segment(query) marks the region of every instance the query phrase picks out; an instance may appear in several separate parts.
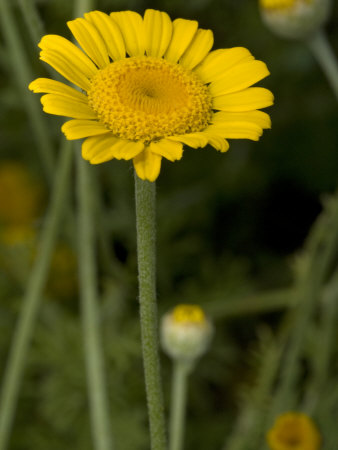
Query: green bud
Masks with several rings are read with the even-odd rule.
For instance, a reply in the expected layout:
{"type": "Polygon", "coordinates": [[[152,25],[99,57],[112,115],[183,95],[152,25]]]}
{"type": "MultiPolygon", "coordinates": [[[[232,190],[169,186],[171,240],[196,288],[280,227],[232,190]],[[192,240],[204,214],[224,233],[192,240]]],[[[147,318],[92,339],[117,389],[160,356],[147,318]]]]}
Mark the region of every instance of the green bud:
{"type": "Polygon", "coordinates": [[[273,32],[282,37],[287,38],[301,39],[306,38],[322,26],[328,18],[331,8],[331,0],[259,0],[260,9],[263,21],[273,32]]]}
{"type": "Polygon", "coordinates": [[[205,353],[209,345],[213,332],[213,327],[211,323],[206,317],[202,309],[196,305],[186,305],[182,304],[177,306],[170,312],[163,316],[161,326],[161,343],[164,350],[171,358],[176,359],[184,360],[191,363],[205,353]]]}

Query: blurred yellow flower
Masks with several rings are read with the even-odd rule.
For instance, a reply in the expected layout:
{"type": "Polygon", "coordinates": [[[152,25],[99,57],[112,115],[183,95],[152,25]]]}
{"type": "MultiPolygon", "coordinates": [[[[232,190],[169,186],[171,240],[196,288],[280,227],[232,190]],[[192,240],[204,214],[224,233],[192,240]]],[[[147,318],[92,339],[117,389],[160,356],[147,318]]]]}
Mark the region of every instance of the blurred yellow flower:
{"type": "Polygon", "coordinates": [[[50,79],[40,78],[32,82],[29,87],[33,92],[46,93],[41,99],[45,112],[73,118],[61,127],[68,140],[86,138],[82,146],[82,157],[95,165],[115,158],[128,160],[132,159],[137,175],[142,179],[153,181],[158,177],[163,157],[171,161],[179,160],[182,156],[184,144],[194,148],[205,147],[208,143],[223,153],[229,148],[227,138],[243,138],[258,140],[264,128],[270,128],[270,117],[259,109],[273,104],[273,95],[269,90],[259,87],[250,87],[270,74],[264,62],[255,60],[248,50],[240,47],[211,51],[213,44],[213,34],[211,30],[199,29],[196,21],[177,19],[172,22],[169,16],[164,12],[147,9],[143,17],[133,11],[115,12],[108,15],[98,11],[90,12],[68,23],[69,28],[83,51],[63,37],[55,35],[45,35],[39,44],[41,49],[40,58],[80,88],[82,92],[64,84],[50,79]]]}
{"type": "Polygon", "coordinates": [[[12,161],[0,162],[0,224],[24,225],[32,223],[38,216],[41,210],[42,204],[42,188],[22,164],[12,161]]]}
{"type": "Polygon", "coordinates": [[[273,427],[267,432],[267,441],[271,450],[319,450],[321,441],[321,438],[318,430],[314,422],[305,414],[297,412],[288,412],[278,417],[273,427]]]}

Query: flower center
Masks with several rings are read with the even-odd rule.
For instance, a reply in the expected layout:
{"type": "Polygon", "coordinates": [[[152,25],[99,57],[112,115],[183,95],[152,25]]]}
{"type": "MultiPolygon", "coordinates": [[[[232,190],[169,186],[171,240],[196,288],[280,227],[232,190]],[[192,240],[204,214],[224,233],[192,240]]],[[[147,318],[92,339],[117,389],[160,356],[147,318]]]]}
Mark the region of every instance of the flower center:
{"type": "MultiPolygon", "coordinates": [[[[260,0],[260,4],[262,8],[267,9],[274,10],[287,9],[291,8],[295,6],[297,2],[297,0],[260,0]]],[[[300,3],[311,4],[314,0],[300,0],[299,4],[300,3]]]]}
{"type": "Polygon", "coordinates": [[[206,319],[203,310],[197,305],[187,305],[183,304],[175,307],[173,311],[173,318],[176,323],[204,323],[206,319]]]}
{"type": "Polygon", "coordinates": [[[291,448],[298,446],[302,441],[301,433],[299,428],[296,424],[290,423],[289,422],[288,426],[279,433],[279,437],[280,441],[291,448]]]}
{"type": "Polygon", "coordinates": [[[91,88],[88,92],[89,104],[97,114],[99,119],[117,136],[124,139],[150,141],[173,135],[202,131],[209,123],[212,113],[212,102],[208,87],[203,84],[196,75],[177,64],[172,64],[163,59],[150,57],[133,57],[114,62],[98,72],[92,80],[91,88]]]}

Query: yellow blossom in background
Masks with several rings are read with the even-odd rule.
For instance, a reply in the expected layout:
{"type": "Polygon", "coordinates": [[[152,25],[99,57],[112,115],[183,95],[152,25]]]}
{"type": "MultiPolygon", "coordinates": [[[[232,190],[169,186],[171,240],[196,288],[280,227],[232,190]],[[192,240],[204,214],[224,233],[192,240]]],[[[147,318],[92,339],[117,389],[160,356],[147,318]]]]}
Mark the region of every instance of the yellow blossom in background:
{"type": "Polygon", "coordinates": [[[0,224],[6,225],[10,224],[15,225],[19,225],[30,224],[37,218],[41,211],[42,205],[42,188],[25,167],[24,165],[14,161],[2,161],[0,164],[0,224]]]}
{"type": "Polygon", "coordinates": [[[331,0],[259,0],[260,9],[263,20],[270,29],[277,34],[283,37],[292,38],[306,38],[320,27],[327,20],[331,7],[331,0]]]}
{"type": "Polygon", "coordinates": [[[270,450],[320,450],[321,438],[319,432],[314,422],[305,414],[297,412],[288,412],[278,417],[273,427],[267,432],[267,440],[270,450]]]}
{"type": "Polygon", "coordinates": [[[40,58],[80,88],[81,92],[60,82],[40,77],[28,86],[33,92],[46,93],[41,99],[45,112],[73,118],[61,127],[68,140],[86,138],[82,145],[82,157],[95,165],[115,158],[128,160],[132,159],[138,176],[142,179],[153,181],[159,176],[162,157],[172,161],[182,159],[183,143],[193,148],[204,147],[209,144],[223,153],[229,148],[228,138],[243,138],[258,140],[265,128],[270,128],[270,119],[267,114],[258,110],[273,104],[273,95],[269,90],[259,87],[250,87],[270,74],[264,62],[255,60],[248,50],[240,47],[211,51],[213,44],[213,34],[211,30],[199,29],[196,21],[181,19],[171,20],[167,13],[148,9],[143,16],[131,11],[115,12],[108,15],[98,11],[89,12],[80,18],[68,22],[68,26],[83,51],[63,37],[55,35],[45,35],[39,44],[41,49],[40,58]]]}

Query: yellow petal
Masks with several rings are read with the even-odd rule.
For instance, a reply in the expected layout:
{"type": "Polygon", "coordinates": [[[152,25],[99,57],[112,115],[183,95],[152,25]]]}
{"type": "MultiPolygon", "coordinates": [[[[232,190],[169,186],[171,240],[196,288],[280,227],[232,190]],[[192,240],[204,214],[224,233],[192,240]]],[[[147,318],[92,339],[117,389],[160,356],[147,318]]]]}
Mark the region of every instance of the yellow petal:
{"type": "Polygon", "coordinates": [[[119,159],[129,160],[141,153],[144,148],[144,143],[140,141],[133,141],[120,139],[114,146],[113,151],[114,149],[114,158],[119,159]]]}
{"type": "Polygon", "coordinates": [[[102,135],[98,136],[90,137],[85,140],[82,145],[82,157],[86,160],[92,162],[95,158],[100,157],[106,156],[105,162],[106,161],[115,157],[111,155],[111,150],[114,145],[119,141],[119,138],[115,137],[110,134],[102,135]]]}
{"type": "Polygon", "coordinates": [[[80,139],[86,137],[108,133],[111,132],[103,124],[97,121],[91,120],[86,120],[74,119],[76,120],[71,120],[63,124],[64,125],[60,128],[65,135],[68,140],[80,139]]]}
{"type": "Polygon", "coordinates": [[[273,104],[273,94],[268,90],[264,88],[255,87],[251,87],[242,91],[230,94],[228,94],[216,97],[213,100],[213,108],[225,111],[235,112],[236,111],[241,112],[253,110],[262,108],[270,106],[273,104]]]}
{"type": "Polygon", "coordinates": [[[158,57],[162,57],[167,49],[172,35],[172,23],[169,16],[164,12],[149,9],[145,11],[144,19],[145,41],[145,49],[148,56],[158,57]]]}
{"type": "Polygon", "coordinates": [[[150,143],[149,147],[150,151],[156,154],[160,155],[173,162],[173,161],[181,159],[183,154],[183,144],[179,142],[171,141],[166,139],[162,139],[161,141],[155,142],[150,143]]]}
{"type": "Polygon", "coordinates": [[[139,178],[143,180],[147,180],[152,182],[156,180],[160,172],[161,164],[162,157],[161,156],[150,151],[149,147],[145,147],[145,149],[138,156],[134,157],[133,162],[135,170],[139,178]]]}
{"type": "Polygon", "coordinates": [[[256,110],[251,111],[243,112],[225,112],[221,111],[214,114],[212,118],[212,123],[215,124],[225,125],[230,122],[242,122],[255,124],[262,129],[266,129],[271,128],[271,121],[270,116],[266,113],[262,111],[256,110]]]}
{"type": "Polygon", "coordinates": [[[29,86],[28,86],[30,90],[36,93],[44,93],[57,94],[61,96],[68,97],[74,100],[77,100],[84,103],[87,103],[87,99],[86,95],[67,85],[61,82],[54,80],[46,78],[39,78],[31,82],[29,86]]]}
{"type": "Polygon", "coordinates": [[[223,136],[223,138],[236,139],[250,139],[256,141],[258,141],[263,132],[262,128],[255,124],[247,122],[229,122],[223,125],[219,124],[209,126],[206,131],[208,131],[215,135],[223,136]]]}
{"type": "Polygon", "coordinates": [[[205,132],[208,138],[208,143],[212,146],[217,150],[221,152],[226,152],[229,148],[229,143],[221,136],[217,135],[217,133],[213,133],[206,130],[205,132]]]}
{"type": "Polygon", "coordinates": [[[82,147],[82,157],[87,160],[89,160],[91,164],[99,164],[105,162],[114,158],[119,159],[123,159],[130,160],[143,150],[144,146],[143,142],[136,142],[124,140],[113,136],[110,134],[105,134],[105,135],[90,137],[83,142],[82,147]]]}
{"type": "Polygon", "coordinates": [[[40,54],[40,59],[44,61],[50,65],[62,75],[70,81],[85,90],[89,90],[90,84],[89,79],[93,77],[97,73],[97,69],[93,63],[79,48],[63,37],[56,35],[45,35],[39,43],[39,46],[42,50],[40,54]]]}
{"type": "Polygon", "coordinates": [[[193,40],[181,58],[179,62],[185,67],[190,70],[197,66],[207,55],[211,49],[214,41],[213,34],[211,30],[198,29],[193,40]]]}
{"type": "Polygon", "coordinates": [[[54,94],[47,94],[41,97],[41,102],[43,106],[43,110],[47,113],[79,119],[96,119],[97,117],[94,111],[86,104],[70,98],[54,94]]]}
{"type": "Polygon", "coordinates": [[[181,142],[193,148],[198,148],[205,147],[208,143],[208,137],[202,132],[195,132],[197,133],[192,133],[183,135],[179,135],[169,136],[168,139],[175,141],[181,142]]]}
{"type": "Polygon", "coordinates": [[[198,27],[198,22],[189,20],[181,19],[176,19],[173,23],[173,31],[171,41],[167,50],[164,56],[169,62],[176,63],[180,58],[188,47],[193,39],[198,27]]]}
{"type": "Polygon", "coordinates": [[[109,64],[109,60],[108,53],[106,46],[100,35],[94,26],[90,22],[85,19],[81,18],[76,18],[78,19],[66,22],[73,35],[82,48],[92,60],[101,69],[105,67],[109,64]]]}
{"type": "Polygon", "coordinates": [[[130,56],[143,56],[145,51],[145,44],[144,25],[142,17],[137,13],[133,11],[124,11],[120,12],[114,12],[110,14],[111,17],[119,27],[123,37],[125,44],[127,52],[130,56]]]}
{"type": "Polygon", "coordinates": [[[120,30],[118,26],[111,17],[104,13],[100,11],[93,11],[84,15],[86,19],[94,25],[101,36],[106,45],[108,52],[109,56],[115,61],[120,59],[125,58],[126,53],[124,41],[120,30]]]}
{"type": "Polygon", "coordinates": [[[221,49],[210,52],[200,65],[195,69],[195,73],[206,83],[217,80],[226,71],[240,62],[245,63],[243,62],[249,61],[254,59],[250,52],[245,48],[241,47],[235,47],[228,49],[221,49]]]}
{"type": "Polygon", "coordinates": [[[68,60],[63,56],[52,50],[46,51],[40,51],[40,59],[45,62],[51,66],[64,77],[72,83],[78,86],[82,89],[86,91],[90,90],[90,81],[77,66],[72,66],[68,60]]]}
{"type": "Polygon", "coordinates": [[[209,91],[212,96],[217,96],[239,91],[249,87],[269,75],[269,72],[265,63],[257,60],[253,60],[245,63],[236,65],[226,72],[216,81],[211,83],[209,87],[209,91]]]}

